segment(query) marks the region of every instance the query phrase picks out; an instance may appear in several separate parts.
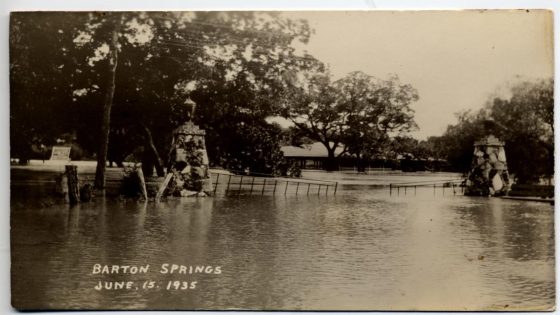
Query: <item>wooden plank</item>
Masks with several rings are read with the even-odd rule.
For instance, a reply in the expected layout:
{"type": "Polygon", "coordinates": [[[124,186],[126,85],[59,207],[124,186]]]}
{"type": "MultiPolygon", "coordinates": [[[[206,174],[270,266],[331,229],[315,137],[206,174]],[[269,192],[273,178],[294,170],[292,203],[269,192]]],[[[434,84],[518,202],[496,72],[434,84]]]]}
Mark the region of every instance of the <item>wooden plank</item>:
{"type": "Polygon", "coordinates": [[[155,200],[158,201],[159,201],[168,185],[174,174],[170,172],[170,173],[167,174],[164,181],[157,192],[155,200]]]}
{"type": "Polygon", "coordinates": [[[140,181],[140,184],[143,197],[146,200],[148,200],[147,190],[145,181],[142,169],[141,167],[137,168],[137,174],[140,181]]]}

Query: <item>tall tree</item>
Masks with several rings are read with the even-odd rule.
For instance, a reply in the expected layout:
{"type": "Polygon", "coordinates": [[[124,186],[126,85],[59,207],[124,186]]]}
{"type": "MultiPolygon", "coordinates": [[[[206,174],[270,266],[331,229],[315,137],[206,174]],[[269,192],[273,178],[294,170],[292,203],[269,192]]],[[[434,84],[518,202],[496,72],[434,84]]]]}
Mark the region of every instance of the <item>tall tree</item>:
{"type": "Polygon", "coordinates": [[[344,115],[344,107],[338,100],[337,91],[331,82],[329,74],[324,72],[319,67],[318,71],[312,71],[305,73],[298,83],[291,86],[291,89],[284,100],[282,114],[285,118],[289,119],[302,134],[310,139],[321,143],[325,146],[328,156],[326,166],[327,170],[333,170],[337,169],[335,152],[342,143],[343,139],[344,120],[341,115],[344,115]]]}
{"type": "Polygon", "coordinates": [[[552,78],[541,80],[520,82],[512,86],[509,96],[494,97],[489,100],[484,108],[478,111],[466,111],[458,114],[458,123],[449,126],[443,136],[436,140],[442,152],[458,171],[468,172],[471,166],[473,143],[491,133],[495,135],[505,142],[509,171],[514,174],[518,183],[526,183],[535,182],[544,176],[551,177],[554,173],[554,136],[553,113],[554,99],[552,78]]]}
{"type": "Polygon", "coordinates": [[[554,109],[553,79],[543,79],[542,80],[521,82],[512,86],[510,98],[496,98],[486,106],[491,118],[496,122],[498,135],[506,142],[506,151],[508,155],[508,166],[516,175],[519,182],[534,182],[543,176],[552,176],[554,172],[554,109]]]}
{"type": "Polygon", "coordinates": [[[283,113],[285,117],[289,119],[308,137],[323,144],[327,148],[328,155],[327,170],[337,170],[335,151],[343,145],[342,153],[348,152],[354,155],[360,160],[367,156],[372,157],[379,152],[378,147],[393,133],[403,132],[415,126],[413,119],[413,112],[409,105],[418,99],[417,91],[409,85],[400,84],[396,75],[386,80],[381,80],[361,72],[352,72],[345,77],[335,82],[331,82],[328,73],[317,71],[302,78],[302,83],[293,86],[291,95],[286,101],[283,113]]]}
{"type": "Polygon", "coordinates": [[[76,108],[68,106],[72,100],[73,85],[77,80],[75,68],[69,66],[73,59],[86,58],[83,54],[66,55],[74,37],[73,28],[86,22],[86,15],[78,13],[66,17],[62,12],[53,12],[47,13],[41,12],[11,13],[10,20],[10,155],[19,158],[20,163],[25,163],[32,157],[37,158],[37,148],[41,146],[50,146],[56,143],[57,138],[66,133],[71,133],[75,122],[76,108]]]}
{"type": "Polygon", "coordinates": [[[111,33],[111,38],[109,42],[108,62],[109,68],[109,81],[106,88],[103,106],[103,111],[101,124],[100,141],[99,148],[97,154],[97,162],[94,185],[98,189],[105,189],[105,174],[107,155],[109,143],[109,138],[111,115],[115,90],[115,79],[118,63],[118,43],[122,20],[121,22],[122,15],[119,13],[114,13],[112,17],[113,29],[111,33]]]}
{"type": "Polygon", "coordinates": [[[389,139],[390,135],[402,134],[416,127],[414,120],[414,112],[408,105],[418,100],[418,92],[410,85],[400,83],[397,76],[393,76],[386,80],[381,80],[361,72],[353,72],[335,83],[343,100],[339,101],[343,104],[347,116],[344,123],[346,127],[343,131],[344,142],[348,152],[355,156],[358,162],[358,171],[365,171],[365,166],[362,159],[378,157],[380,149],[389,139]]]}
{"type": "MultiPolygon", "coordinates": [[[[38,143],[52,143],[63,133],[75,134],[75,139],[89,156],[97,155],[101,172],[103,156],[119,163],[129,154],[143,148],[142,164],[160,164],[166,158],[172,130],[190,118],[207,130],[211,160],[223,164],[241,151],[229,145],[227,138],[237,139],[249,149],[255,145],[242,126],[233,124],[242,122],[269,135],[275,152],[279,152],[276,130],[266,123],[266,118],[277,113],[277,104],[285,88],[299,70],[306,67],[309,56],[296,56],[292,41],[308,41],[310,30],[306,22],[290,20],[275,12],[149,12],[101,13],[27,13],[14,17],[11,30],[13,95],[12,110],[12,135],[29,141],[12,141],[13,155],[29,156],[28,149],[38,143]],[[107,123],[100,133],[91,131],[100,129],[104,117],[110,117],[109,145],[105,150],[107,123]],[[197,102],[195,117],[189,117],[189,108],[184,102],[190,98],[197,102]],[[114,18],[119,15],[123,16],[119,24],[114,18]],[[45,113],[51,118],[45,124],[45,113]],[[120,31],[114,31],[120,23],[120,31]]],[[[274,154],[261,158],[274,160],[274,154]]]]}

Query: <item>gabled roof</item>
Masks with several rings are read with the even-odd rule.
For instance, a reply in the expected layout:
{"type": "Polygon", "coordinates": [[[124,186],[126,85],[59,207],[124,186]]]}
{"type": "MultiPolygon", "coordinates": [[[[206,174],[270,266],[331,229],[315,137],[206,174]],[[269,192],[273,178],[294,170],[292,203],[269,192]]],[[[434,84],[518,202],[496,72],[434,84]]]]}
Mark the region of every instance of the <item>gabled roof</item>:
{"type": "MultiPolygon", "coordinates": [[[[328,157],[328,153],[327,150],[323,144],[319,142],[314,143],[309,145],[303,145],[303,147],[289,146],[282,146],[281,150],[284,154],[285,157],[328,157]]],[[[335,155],[339,154],[343,151],[343,147],[339,146],[335,151],[335,155]]]]}

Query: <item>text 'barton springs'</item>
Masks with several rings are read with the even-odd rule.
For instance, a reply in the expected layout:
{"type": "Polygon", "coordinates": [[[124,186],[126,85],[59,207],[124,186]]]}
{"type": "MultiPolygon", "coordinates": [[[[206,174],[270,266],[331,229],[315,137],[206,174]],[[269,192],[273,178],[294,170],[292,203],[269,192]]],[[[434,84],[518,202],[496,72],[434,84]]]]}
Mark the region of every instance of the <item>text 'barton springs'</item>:
{"type": "MultiPolygon", "coordinates": [[[[221,274],[222,272],[221,266],[201,265],[185,265],[164,263],[159,266],[158,272],[162,274],[221,274]]],[[[94,264],[92,270],[92,274],[145,274],[149,272],[151,267],[150,264],[142,265],[110,265],[94,264]]]]}

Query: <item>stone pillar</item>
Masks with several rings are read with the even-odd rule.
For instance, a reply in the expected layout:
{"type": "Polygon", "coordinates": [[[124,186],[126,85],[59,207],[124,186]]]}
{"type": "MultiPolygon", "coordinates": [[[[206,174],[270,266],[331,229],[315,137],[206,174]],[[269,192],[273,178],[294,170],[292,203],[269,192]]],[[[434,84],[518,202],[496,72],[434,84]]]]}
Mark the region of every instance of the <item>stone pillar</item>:
{"type": "Polygon", "coordinates": [[[173,150],[170,171],[174,173],[174,179],[172,194],[183,196],[200,196],[212,194],[213,188],[209,171],[209,162],[205,144],[205,130],[202,130],[190,121],[178,127],[174,132],[173,141],[173,150]]]}
{"type": "Polygon", "coordinates": [[[507,168],[507,161],[503,142],[492,135],[490,135],[474,143],[474,151],[471,169],[468,176],[466,184],[465,195],[474,196],[492,196],[507,195],[511,185],[507,168]]]}

